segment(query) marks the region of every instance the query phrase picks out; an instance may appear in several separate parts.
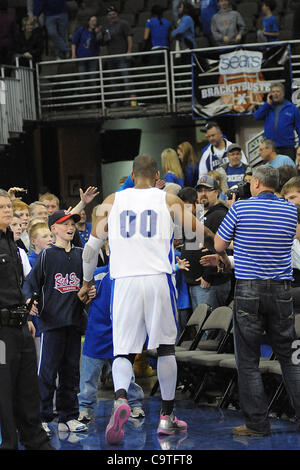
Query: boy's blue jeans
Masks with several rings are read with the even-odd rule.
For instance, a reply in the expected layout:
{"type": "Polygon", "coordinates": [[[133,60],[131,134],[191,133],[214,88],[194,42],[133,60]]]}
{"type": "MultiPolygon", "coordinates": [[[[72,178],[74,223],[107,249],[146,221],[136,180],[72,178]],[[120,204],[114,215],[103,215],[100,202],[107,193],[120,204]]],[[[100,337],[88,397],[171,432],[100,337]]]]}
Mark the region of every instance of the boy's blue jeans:
{"type": "MultiPolygon", "coordinates": [[[[110,360],[104,359],[92,358],[82,354],[81,359],[80,384],[80,393],[78,394],[79,406],[80,411],[86,410],[93,411],[94,408],[97,402],[98,384],[102,368],[107,361],[111,362],[110,360]]],[[[128,402],[131,408],[136,407],[141,407],[144,396],[142,388],[134,382],[134,378],[133,376],[128,391],[128,402]]]]}

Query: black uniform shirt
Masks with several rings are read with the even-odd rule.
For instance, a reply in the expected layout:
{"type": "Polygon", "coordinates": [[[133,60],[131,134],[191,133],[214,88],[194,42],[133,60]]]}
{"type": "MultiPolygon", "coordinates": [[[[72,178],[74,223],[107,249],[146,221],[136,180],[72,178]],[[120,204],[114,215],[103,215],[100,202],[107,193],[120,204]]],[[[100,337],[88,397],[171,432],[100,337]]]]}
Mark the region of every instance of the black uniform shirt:
{"type": "Polygon", "coordinates": [[[0,231],[0,308],[25,304],[24,297],[21,288],[23,278],[21,261],[18,250],[13,238],[13,234],[9,227],[6,232],[0,231]]]}

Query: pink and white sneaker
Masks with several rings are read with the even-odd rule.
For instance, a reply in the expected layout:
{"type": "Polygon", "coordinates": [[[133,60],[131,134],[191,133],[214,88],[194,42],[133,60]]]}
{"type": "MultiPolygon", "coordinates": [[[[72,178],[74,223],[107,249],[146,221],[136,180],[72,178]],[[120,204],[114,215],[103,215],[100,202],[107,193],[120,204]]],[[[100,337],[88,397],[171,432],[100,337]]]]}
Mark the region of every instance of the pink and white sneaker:
{"type": "Polygon", "coordinates": [[[121,398],[114,401],[114,405],[112,414],[109,422],[107,426],[105,435],[107,443],[111,445],[117,445],[123,440],[124,436],[124,427],[130,415],[131,409],[126,398],[121,398]]]}
{"type": "Polygon", "coordinates": [[[187,423],[184,421],[179,420],[174,414],[174,412],[173,412],[169,415],[160,415],[160,421],[158,426],[157,433],[160,435],[171,435],[177,433],[175,432],[186,431],[187,429],[187,423]]]}

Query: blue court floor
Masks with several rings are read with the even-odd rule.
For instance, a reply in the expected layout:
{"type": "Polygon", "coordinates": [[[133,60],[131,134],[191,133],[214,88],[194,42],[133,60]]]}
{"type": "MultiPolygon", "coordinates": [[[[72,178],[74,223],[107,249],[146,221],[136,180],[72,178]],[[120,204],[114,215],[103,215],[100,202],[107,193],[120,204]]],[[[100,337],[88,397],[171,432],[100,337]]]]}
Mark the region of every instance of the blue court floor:
{"type": "Polygon", "coordinates": [[[192,400],[186,399],[178,400],[176,404],[176,415],[188,423],[188,430],[171,437],[158,437],[156,431],[158,423],[160,404],[160,396],[148,397],[144,401],[144,409],[146,417],[142,419],[130,419],[126,425],[124,441],[118,446],[109,446],[105,440],[105,429],[110,417],[112,406],[112,400],[103,400],[98,402],[95,415],[88,427],[88,431],[84,433],[58,433],[56,421],[49,424],[54,433],[51,439],[52,445],[58,450],[75,450],[136,451],[145,450],[152,451],[171,450],[175,451],[216,450],[300,450],[300,434],[297,430],[296,424],[287,420],[270,419],[272,430],[271,435],[259,438],[237,437],[232,436],[232,428],[243,423],[241,412],[233,410],[221,410],[211,406],[196,405],[192,400]]]}

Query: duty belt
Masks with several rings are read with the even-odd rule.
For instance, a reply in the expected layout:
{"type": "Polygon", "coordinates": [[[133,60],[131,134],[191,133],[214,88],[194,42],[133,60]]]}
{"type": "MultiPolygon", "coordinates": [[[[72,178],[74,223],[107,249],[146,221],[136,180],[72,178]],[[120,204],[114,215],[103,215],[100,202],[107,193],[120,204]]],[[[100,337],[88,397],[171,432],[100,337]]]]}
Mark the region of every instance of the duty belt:
{"type": "Polygon", "coordinates": [[[16,307],[4,308],[0,309],[0,326],[22,327],[27,322],[28,316],[28,310],[26,306],[18,306],[16,307]]]}

